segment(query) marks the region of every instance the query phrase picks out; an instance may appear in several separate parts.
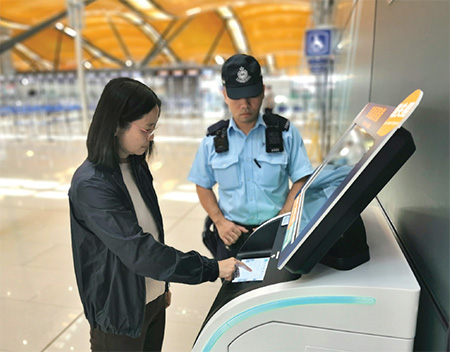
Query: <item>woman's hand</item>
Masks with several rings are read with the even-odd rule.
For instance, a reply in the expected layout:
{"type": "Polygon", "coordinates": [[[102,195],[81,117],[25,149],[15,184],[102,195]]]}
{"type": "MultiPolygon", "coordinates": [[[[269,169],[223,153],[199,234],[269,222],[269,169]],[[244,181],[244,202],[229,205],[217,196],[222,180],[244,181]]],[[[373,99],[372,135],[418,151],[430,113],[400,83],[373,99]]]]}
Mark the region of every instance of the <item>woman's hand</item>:
{"type": "Polygon", "coordinates": [[[229,281],[233,280],[233,279],[238,271],[239,266],[240,267],[246,269],[244,270],[253,271],[249,267],[242,262],[238,260],[235,258],[229,258],[225,260],[223,260],[218,262],[219,266],[219,277],[229,281]]]}

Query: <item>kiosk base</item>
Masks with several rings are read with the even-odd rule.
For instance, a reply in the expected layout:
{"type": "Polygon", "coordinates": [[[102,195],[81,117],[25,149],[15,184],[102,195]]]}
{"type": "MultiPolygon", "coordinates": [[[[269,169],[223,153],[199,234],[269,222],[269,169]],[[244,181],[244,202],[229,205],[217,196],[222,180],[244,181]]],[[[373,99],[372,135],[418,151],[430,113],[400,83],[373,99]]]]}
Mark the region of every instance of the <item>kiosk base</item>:
{"type": "MultiPolygon", "coordinates": [[[[318,263],[310,273],[297,278],[279,279],[287,272],[268,269],[263,283],[224,283],[193,347],[193,351],[297,351],[370,351],[374,352],[391,351],[413,351],[420,288],[396,241],[391,229],[378,204],[374,202],[361,214],[367,233],[367,240],[371,250],[371,260],[350,270],[337,270],[318,263]]],[[[278,237],[273,246],[277,247],[278,237]]]]}
{"type": "Polygon", "coordinates": [[[354,223],[350,226],[340,239],[336,243],[328,253],[321,259],[320,263],[339,270],[350,270],[366,262],[370,259],[369,248],[367,244],[366,232],[365,229],[364,224],[360,216],[358,216],[354,223]]]}

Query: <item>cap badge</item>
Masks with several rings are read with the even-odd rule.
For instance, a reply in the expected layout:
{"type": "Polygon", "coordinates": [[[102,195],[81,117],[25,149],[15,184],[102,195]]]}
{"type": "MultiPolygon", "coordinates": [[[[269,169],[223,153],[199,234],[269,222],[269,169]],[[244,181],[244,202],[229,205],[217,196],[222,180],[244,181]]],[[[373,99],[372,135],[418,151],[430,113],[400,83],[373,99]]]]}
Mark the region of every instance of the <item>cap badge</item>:
{"type": "Polygon", "coordinates": [[[237,81],[240,83],[244,83],[248,82],[251,78],[251,76],[249,76],[248,72],[244,67],[240,67],[238,72],[237,73],[237,77],[236,81],[237,81]]]}

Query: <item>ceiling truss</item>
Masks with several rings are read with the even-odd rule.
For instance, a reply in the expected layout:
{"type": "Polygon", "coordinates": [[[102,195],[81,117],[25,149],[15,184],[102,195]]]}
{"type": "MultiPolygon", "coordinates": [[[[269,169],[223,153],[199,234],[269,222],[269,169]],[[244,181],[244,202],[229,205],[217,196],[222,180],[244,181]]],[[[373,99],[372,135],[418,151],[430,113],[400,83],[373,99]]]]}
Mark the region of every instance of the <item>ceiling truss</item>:
{"type": "MultiPolygon", "coordinates": [[[[87,69],[110,69],[133,68],[142,69],[158,67],[187,67],[209,65],[216,65],[218,58],[224,59],[236,53],[246,53],[255,56],[268,71],[291,74],[298,73],[302,55],[304,31],[310,22],[311,12],[309,0],[256,1],[252,0],[165,0],[160,2],[145,0],[85,0],[83,26],[81,33],[84,52],[84,64],[87,69]]],[[[0,55],[10,55],[15,71],[57,71],[72,70],[76,68],[73,31],[65,0],[48,0],[37,4],[28,0],[0,0],[0,26],[2,33],[9,32],[9,38],[4,38],[0,44],[0,55]]]]}

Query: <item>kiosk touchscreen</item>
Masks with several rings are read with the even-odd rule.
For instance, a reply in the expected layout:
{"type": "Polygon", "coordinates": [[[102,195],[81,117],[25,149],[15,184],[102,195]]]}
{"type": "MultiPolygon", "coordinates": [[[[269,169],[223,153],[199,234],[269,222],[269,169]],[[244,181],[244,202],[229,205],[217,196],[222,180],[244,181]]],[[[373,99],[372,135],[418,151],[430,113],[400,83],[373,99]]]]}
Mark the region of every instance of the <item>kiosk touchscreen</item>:
{"type": "MultiPolygon", "coordinates": [[[[336,143],[322,163],[308,180],[294,202],[289,223],[278,262],[278,268],[281,269],[286,266],[288,270],[299,273],[308,273],[331,249],[336,242],[357,220],[359,215],[390,179],[414,152],[415,147],[410,133],[401,127],[419,103],[423,94],[419,89],[409,96],[396,108],[369,103],[355,119],[350,127],[336,143]]],[[[356,249],[355,257],[347,256],[355,262],[341,263],[344,269],[349,269],[369,259],[367,251],[360,251],[360,258],[356,249]]],[[[339,269],[339,258],[329,263],[339,269]]],[[[360,232],[364,231],[360,226],[360,232]]]]}
{"type": "Polygon", "coordinates": [[[279,215],[258,227],[241,248],[237,256],[253,269],[251,273],[242,269],[232,282],[224,282],[209,312],[193,347],[194,351],[224,350],[229,351],[254,351],[263,349],[274,350],[279,347],[287,351],[307,350],[312,346],[342,350],[399,351],[412,350],[420,288],[385,221],[372,202],[377,194],[416,150],[411,134],[401,126],[417,107],[423,96],[422,91],[416,90],[396,107],[370,103],[365,106],[305,184],[295,199],[290,214],[279,215]],[[370,257],[366,239],[366,232],[370,250],[370,257]]]}

